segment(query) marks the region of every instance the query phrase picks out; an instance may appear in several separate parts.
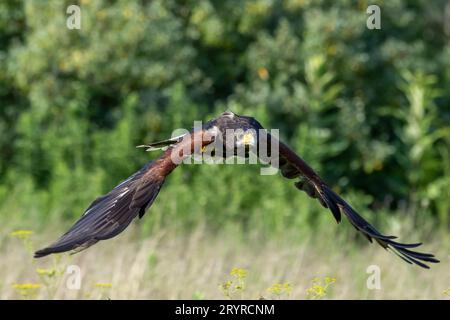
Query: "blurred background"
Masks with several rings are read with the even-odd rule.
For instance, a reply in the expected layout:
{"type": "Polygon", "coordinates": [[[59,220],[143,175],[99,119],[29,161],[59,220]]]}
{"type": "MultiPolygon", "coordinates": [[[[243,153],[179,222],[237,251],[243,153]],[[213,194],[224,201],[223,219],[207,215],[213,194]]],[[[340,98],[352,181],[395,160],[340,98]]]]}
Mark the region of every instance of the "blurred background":
{"type": "Polygon", "coordinates": [[[333,288],[323,298],[448,298],[449,278],[450,222],[450,0],[339,1],[285,0],[224,1],[202,0],[130,1],[80,0],[81,30],[68,30],[66,9],[72,1],[8,1],[0,2],[0,206],[1,298],[94,298],[107,296],[111,298],[223,298],[227,276],[239,282],[239,274],[228,274],[235,267],[246,271],[246,286],[234,297],[271,298],[273,284],[285,284],[285,298],[308,299],[307,290],[318,277],[334,277],[333,288]],[[434,252],[442,263],[427,271],[404,264],[401,260],[366,241],[345,221],[337,227],[331,214],[279,176],[260,176],[258,165],[185,165],[173,172],[150,211],[121,235],[79,254],[33,261],[30,251],[53,241],[78,218],[90,202],[113,187],[159,153],[146,153],[135,145],[167,138],[175,128],[191,128],[194,120],[206,121],[226,110],[255,117],[267,128],[278,128],[282,139],[295,149],[337,191],[365,217],[385,233],[398,235],[402,241],[424,241],[423,251],[434,252]],[[84,283],[80,291],[64,288],[66,264],[81,265],[84,283]],[[366,289],[366,267],[374,263],[382,268],[382,290],[366,289]],[[368,30],[366,8],[373,3],[381,7],[381,30],[368,30]]]}

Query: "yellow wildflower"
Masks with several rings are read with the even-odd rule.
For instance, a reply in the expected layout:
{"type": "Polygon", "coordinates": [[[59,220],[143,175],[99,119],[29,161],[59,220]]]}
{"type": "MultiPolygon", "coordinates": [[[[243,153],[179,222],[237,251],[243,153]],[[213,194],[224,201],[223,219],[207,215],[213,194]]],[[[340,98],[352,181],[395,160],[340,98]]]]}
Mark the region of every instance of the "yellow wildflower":
{"type": "Polygon", "coordinates": [[[29,230],[17,230],[10,233],[10,236],[18,238],[26,238],[33,234],[33,231],[29,230]]]}
{"type": "Polygon", "coordinates": [[[308,289],[307,290],[307,295],[312,298],[314,299],[316,298],[320,298],[326,295],[326,290],[324,286],[318,285],[314,285],[308,289]]]}
{"type": "Polygon", "coordinates": [[[245,279],[247,275],[247,271],[245,269],[237,268],[233,268],[230,273],[231,276],[235,277],[240,280],[245,279]]]}
{"type": "Polygon", "coordinates": [[[279,295],[283,293],[287,293],[289,294],[292,290],[292,288],[290,284],[288,283],[276,283],[266,290],[269,292],[274,294],[279,295]]]}
{"type": "Polygon", "coordinates": [[[25,283],[17,284],[17,283],[12,285],[12,286],[22,298],[27,299],[34,299],[37,295],[37,290],[42,287],[42,285],[38,283],[25,283]]]}
{"type": "Polygon", "coordinates": [[[37,283],[24,283],[22,284],[13,284],[13,288],[19,290],[31,290],[38,289],[42,287],[42,285],[37,283]]]}
{"type": "Polygon", "coordinates": [[[231,299],[231,296],[236,293],[240,293],[242,294],[245,289],[245,279],[247,276],[247,272],[245,269],[237,268],[233,268],[230,273],[230,274],[233,278],[232,280],[228,280],[224,282],[220,285],[220,288],[225,296],[231,299]]]}
{"type": "Polygon", "coordinates": [[[324,297],[327,295],[328,289],[330,285],[336,282],[336,278],[334,277],[325,277],[322,281],[322,279],[317,277],[312,279],[312,286],[306,290],[306,294],[309,299],[319,299],[324,297]]]}
{"type": "Polygon", "coordinates": [[[445,290],[443,292],[444,295],[450,296],[450,287],[445,290]]]}
{"type": "Polygon", "coordinates": [[[56,274],[56,270],[55,269],[51,269],[37,268],[35,271],[41,276],[47,276],[51,277],[55,275],[56,274]]]}
{"type": "Polygon", "coordinates": [[[325,277],[325,282],[328,284],[336,282],[336,278],[334,277],[325,277]]]}
{"type": "Polygon", "coordinates": [[[112,283],[95,283],[95,287],[104,288],[112,288],[112,283]]]}

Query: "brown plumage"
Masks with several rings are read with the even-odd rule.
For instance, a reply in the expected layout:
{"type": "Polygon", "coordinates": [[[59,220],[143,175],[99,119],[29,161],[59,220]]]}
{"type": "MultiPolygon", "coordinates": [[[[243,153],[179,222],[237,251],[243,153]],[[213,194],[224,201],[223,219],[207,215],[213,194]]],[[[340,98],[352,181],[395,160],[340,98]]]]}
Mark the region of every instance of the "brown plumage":
{"type": "Polygon", "coordinates": [[[358,214],[353,208],[330,188],[306,162],[302,159],[283,142],[278,141],[280,158],[280,168],[283,176],[290,179],[298,177],[301,179],[294,184],[297,188],[304,191],[312,198],[317,198],[322,205],[330,210],[338,223],[341,221],[341,214],[345,215],[351,224],[371,242],[373,239],[384,248],[392,251],[406,262],[415,264],[425,268],[430,268],[424,262],[428,262],[435,263],[439,262],[432,254],[417,252],[408,249],[418,247],[421,243],[404,244],[394,241],[396,237],[383,235],[358,214]]]}
{"type": "Polygon", "coordinates": [[[62,236],[53,244],[35,253],[36,258],[45,256],[49,254],[73,250],[77,252],[85,249],[99,241],[111,238],[122,232],[136,216],[142,217],[152,204],[159,192],[166,178],[179,164],[171,160],[174,154],[178,155],[180,159],[187,157],[194,153],[199,151],[198,149],[212,142],[213,138],[204,129],[185,136],[173,147],[168,149],[157,159],[148,163],[137,172],[118,185],[107,194],[96,199],[86,210],[78,221],[62,236]]]}
{"type": "MultiPolygon", "coordinates": [[[[226,151],[231,151],[232,155],[236,154],[237,147],[252,141],[254,148],[259,156],[259,148],[261,140],[268,145],[272,154],[271,146],[277,144],[279,153],[278,161],[282,176],[289,179],[300,179],[295,182],[295,186],[320,202],[324,207],[329,209],[339,224],[342,214],[346,216],[350,223],[370,241],[374,240],[384,248],[392,251],[407,262],[415,264],[425,268],[430,268],[423,262],[439,263],[432,254],[410,251],[422,243],[406,244],[394,241],[396,237],[383,235],[358,214],[355,210],[329,187],[307,163],[285,144],[269,135],[257,121],[251,117],[239,116],[231,112],[225,112],[219,117],[206,123],[201,130],[193,131],[189,134],[179,137],[144,145],[148,150],[167,149],[158,159],[148,163],[140,170],[118,185],[109,193],[95,200],[76,223],[58,240],[50,246],[35,253],[35,257],[40,257],[53,253],[62,252],[71,250],[80,251],[99,241],[111,238],[123,231],[136,216],[142,217],[146,211],[152,204],[159,192],[167,176],[178,166],[179,162],[174,162],[174,155],[178,159],[183,159],[195,153],[201,153],[204,147],[214,142],[226,151]],[[231,146],[226,135],[227,129],[240,129],[255,136],[249,140],[244,136],[231,137],[231,146]]],[[[249,156],[246,148],[245,156],[249,156]]]]}

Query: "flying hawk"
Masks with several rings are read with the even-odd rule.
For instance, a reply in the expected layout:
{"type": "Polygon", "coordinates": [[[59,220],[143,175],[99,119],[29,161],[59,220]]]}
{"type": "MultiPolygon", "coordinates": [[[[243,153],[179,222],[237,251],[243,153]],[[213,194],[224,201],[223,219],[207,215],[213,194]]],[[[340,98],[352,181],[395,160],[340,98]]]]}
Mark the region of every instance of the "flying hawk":
{"type": "Polygon", "coordinates": [[[164,153],[157,159],[148,163],[138,171],[122,182],[107,194],[96,199],[86,210],[78,221],[63,235],[54,243],[48,247],[34,253],[36,258],[51,254],[73,250],[77,252],[83,250],[99,241],[111,238],[122,232],[136,216],[142,217],[155,200],[167,176],[186,158],[204,152],[206,148],[214,143],[222,146],[225,155],[231,152],[233,156],[244,147],[244,156],[249,156],[249,147],[255,148],[257,155],[262,141],[268,146],[268,154],[274,154],[273,146],[278,145],[278,163],[282,176],[288,179],[298,179],[294,186],[321,202],[322,206],[329,209],[339,224],[342,214],[349,220],[351,224],[371,242],[373,239],[384,248],[392,251],[406,262],[420,266],[424,268],[429,268],[424,262],[435,263],[439,262],[432,254],[417,252],[409,249],[417,247],[422,243],[406,244],[394,241],[396,237],[383,235],[363,218],[343,199],[332,190],[307,163],[285,144],[266,132],[259,122],[252,117],[240,116],[231,112],[224,112],[219,117],[208,122],[198,129],[181,136],[150,144],[145,146],[150,150],[159,149],[165,149],[164,153]],[[230,138],[229,133],[231,129],[239,133],[230,138]]]}

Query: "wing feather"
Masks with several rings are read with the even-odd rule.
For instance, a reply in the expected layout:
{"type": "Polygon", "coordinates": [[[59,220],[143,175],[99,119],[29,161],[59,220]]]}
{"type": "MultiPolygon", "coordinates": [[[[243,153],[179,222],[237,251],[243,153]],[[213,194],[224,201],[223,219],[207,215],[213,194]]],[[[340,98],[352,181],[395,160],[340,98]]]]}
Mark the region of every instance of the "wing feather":
{"type": "MultiPolygon", "coordinates": [[[[45,256],[49,254],[73,250],[77,252],[85,249],[101,240],[112,238],[124,230],[136,216],[142,217],[155,200],[166,178],[178,165],[171,160],[172,152],[180,153],[184,156],[189,156],[194,150],[194,140],[201,139],[200,147],[213,141],[203,139],[204,131],[199,131],[186,136],[176,144],[168,143],[169,149],[157,159],[148,163],[141,169],[119,184],[109,193],[94,200],[75,224],[53,244],[34,253],[36,258],[45,256]]],[[[159,147],[164,143],[158,143],[159,147]]]]}
{"type": "MultiPolygon", "coordinates": [[[[341,214],[345,215],[351,224],[371,242],[373,238],[380,246],[393,252],[408,263],[412,263],[424,268],[429,268],[424,262],[436,263],[439,262],[432,254],[413,251],[408,249],[418,247],[422,243],[413,243],[407,244],[394,241],[395,236],[387,236],[382,234],[361,216],[344,200],[331,189],[306,162],[302,159],[284,143],[278,140],[279,150],[279,159],[281,174],[285,177],[290,179],[300,177],[300,180],[294,184],[299,189],[305,191],[310,197],[317,198],[324,207],[329,209],[338,223],[341,221],[341,214]]],[[[268,141],[275,138],[269,135],[267,137],[268,141]]]]}
{"type": "MultiPolygon", "coordinates": [[[[144,167],[117,186],[107,194],[96,199],[88,208],[77,222],[63,235],[54,243],[45,249],[40,250],[35,253],[35,257],[42,257],[52,253],[68,251],[73,250],[80,251],[85,249],[99,241],[111,238],[123,231],[140,212],[140,208],[129,208],[137,185],[144,173],[154,168],[154,162],[149,162],[144,167]]],[[[153,201],[157,194],[149,194],[153,201]]],[[[164,180],[151,182],[161,184],[165,181],[164,180]]]]}

